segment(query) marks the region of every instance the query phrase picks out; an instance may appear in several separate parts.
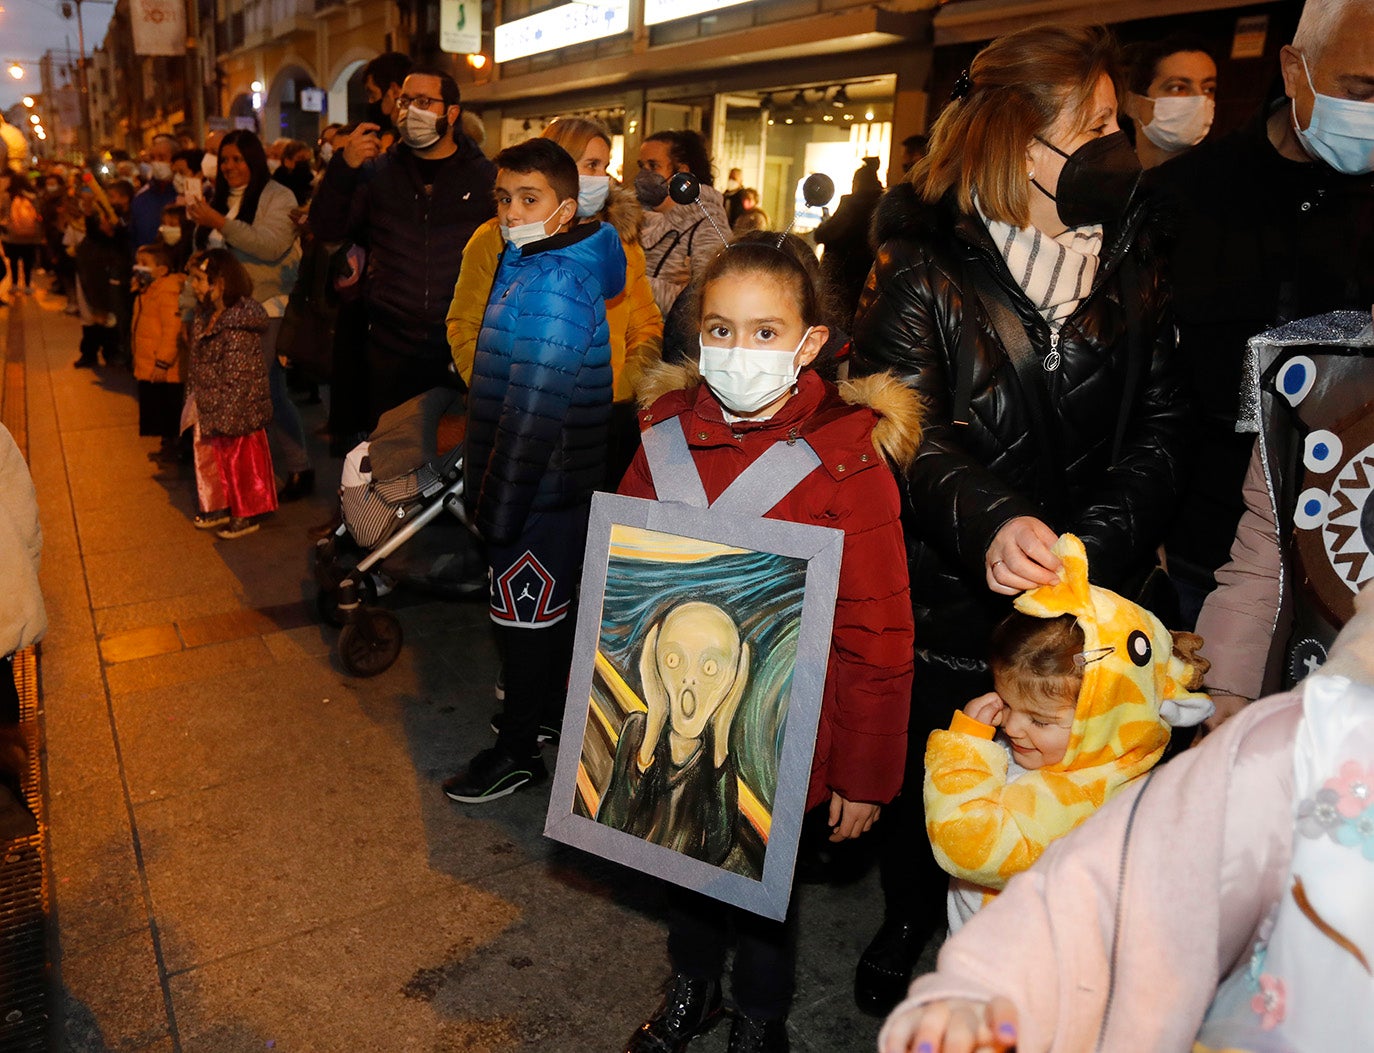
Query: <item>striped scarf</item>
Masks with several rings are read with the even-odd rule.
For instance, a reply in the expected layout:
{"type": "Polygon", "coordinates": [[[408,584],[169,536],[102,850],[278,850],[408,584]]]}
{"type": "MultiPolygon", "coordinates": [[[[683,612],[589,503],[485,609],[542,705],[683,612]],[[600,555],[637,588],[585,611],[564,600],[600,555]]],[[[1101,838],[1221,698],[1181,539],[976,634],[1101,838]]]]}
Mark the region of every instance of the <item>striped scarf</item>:
{"type": "Polygon", "coordinates": [[[988,218],[979,207],[978,212],[1003,257],[1012,276],[1048,323],[1056,330],[1091,290],[1097,271],[1103,240],[1103,227],[1099,225],[1071,228],[1054,238],[1033,227],[1019,228],[988,218]]]}

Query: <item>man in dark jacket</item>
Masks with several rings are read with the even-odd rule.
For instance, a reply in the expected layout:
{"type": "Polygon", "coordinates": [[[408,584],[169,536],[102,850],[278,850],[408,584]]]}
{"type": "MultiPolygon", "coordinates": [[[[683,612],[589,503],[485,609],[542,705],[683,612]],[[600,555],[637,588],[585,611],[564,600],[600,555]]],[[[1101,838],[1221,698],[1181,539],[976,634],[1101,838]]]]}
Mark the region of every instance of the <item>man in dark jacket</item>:
{"type": "Polygon", "coordinates": [[[452,78],[439,71],[417,71],[406,77],[396,110],[401,141],[383,153],[376,124],[362,123],[327,169],[311,208],[311,228],[323,242],[353,241],[365,248],[368,256],[364,292],[369,324],[367,367],[371,424],[384,412],[431,388],[454,382],[444,324],[465,246],[475,229],[493,215],[492,190],[495,168],[460,130],[459,88],[452,78]]]}
{"type": "Polygon", "coordinates": [[[1367,43],[1374,38],[1374,10],[1366,4],[1308,0],[1292,45],[1280,52],[1286,96],[1236,133],[1202,146],[1152,172],[1151,177],[1172,202],[1177,238],[1173,253],[1173,280],[1180,357],[1188,372],[1197,411],[1196,440],[1191,447],[1191,481],[1166,544],[1170,573],[1178,585],[1188,625],[1215,584],[1214,572],[1225,562],[1244,506],[1242,485],[1254,435],[1235,433],[1244,352],[1248,338],[1276,324],[1341,308],[1368,309],[1374,300],[1374,57],[1367,43]]]}

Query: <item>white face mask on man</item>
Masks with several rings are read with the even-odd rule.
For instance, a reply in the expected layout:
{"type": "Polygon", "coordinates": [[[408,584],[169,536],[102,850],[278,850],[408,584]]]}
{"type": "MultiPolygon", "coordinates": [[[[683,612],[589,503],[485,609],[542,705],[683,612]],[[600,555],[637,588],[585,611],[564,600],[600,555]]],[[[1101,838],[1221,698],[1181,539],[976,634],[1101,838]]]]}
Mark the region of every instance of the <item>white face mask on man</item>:
{"type": "Polygon", "coordinates": [[[784,350],[709,346],[700,338],[700,371],[705,382],[724,408],[735,414],[751,414],[763,409],[779,399],[795,385],[800,371],[797,357],[813,327],[808,327],[793,350],[784,350]]]}
{"type": "Polygon", "coordinates": [[[1141,126],[1141,130],[1149,141],[1166,152],[1179,152],[1195,146],[1205,138],[1213,123],[1215,115],[1215,99],[1205,95],[1169,96],[1153,99],[1153,116],[1150,122],[1141,126]]]}
{"type": "Polygon", "coordinates": [[[435,145],[449,128],[447,119],[427,110],[412,105],[401,111],[397,124],[398,131],[403,141],[412,149],[423,150],[435,145]]]}
{"type": "Polygon", "coordinates": [[[521,249],[528,245],[552,236],[565,221],[558,218],[563,212],[568,201],[559,203],[550,216],[541,221],[534,221],[513,226],[500,225],[500,230],[504,240],[521,249]],[[554,230],[550,232],[547,228],[550,221],[554,222],[554,230]]]}

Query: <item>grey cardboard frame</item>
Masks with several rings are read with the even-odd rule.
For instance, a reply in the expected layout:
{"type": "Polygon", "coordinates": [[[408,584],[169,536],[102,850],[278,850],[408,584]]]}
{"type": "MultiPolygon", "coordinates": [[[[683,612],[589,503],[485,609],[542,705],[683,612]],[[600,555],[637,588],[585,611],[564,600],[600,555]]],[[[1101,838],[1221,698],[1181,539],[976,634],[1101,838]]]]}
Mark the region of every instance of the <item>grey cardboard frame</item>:
{"type": "Polygon", "coordinates": [[[596,493],[592,501],[574,653],[556,771],[544,833],[547,837],[770,918],[782,921],[788,908],[830,649],[844,535],[841,530],[783,521],[723,514],[692,506],[596,493]],[[576,814],[573,809],[601,623],[612,525],[621,525],[807,560],[799,636],[762,881],[753,880],[576,814]]]}

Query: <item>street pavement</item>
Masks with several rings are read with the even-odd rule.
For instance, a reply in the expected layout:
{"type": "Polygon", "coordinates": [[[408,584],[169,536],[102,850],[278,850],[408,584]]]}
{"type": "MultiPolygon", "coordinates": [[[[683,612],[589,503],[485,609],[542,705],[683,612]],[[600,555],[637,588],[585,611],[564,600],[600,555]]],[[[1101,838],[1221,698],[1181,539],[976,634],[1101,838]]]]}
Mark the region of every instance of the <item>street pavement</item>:
{"type": "MultiPolygon", "coordinates": [[[[496,664],[483,605],[398,595],[383,600],[402,620],[406,644],[396,666],[371,681],[346,676],[334,652],[338,631],[316,624],[306,528],[329,517],[340,464],[313,439],[318,496],[283,507],[258,533],[230,542],[193,528],[194,486],[189,467],[162,471],[146,457],[157,441],[138,438],[133,379],[119,369],[74,370],[79,324],[44,293],[19,307],[26,347],[29,448],[45,534],[43,582],[52,624],[40,650],[61,1050],[232,1053],[255,1051],[615,1052],[656,1003],[667,970],[662,889],[656,881],[542,838],[548,784],[478,808],[446,800],[439,783],[489,741],[496,664]]],[[[880,1022],[855,1010],[850,992],[854,962],[882,915],[876,875],[870,867],[849,880],[801,886],[802,931],[797,999],[791,1021],[794,1050],[872,1051],[880,1022]]],[[[727,1026],[692,1044],[704,1053],[724,1050],[727,1026]]],[[[323,423],[322,406],[304,408],[308,430],[323,423]]]]}

